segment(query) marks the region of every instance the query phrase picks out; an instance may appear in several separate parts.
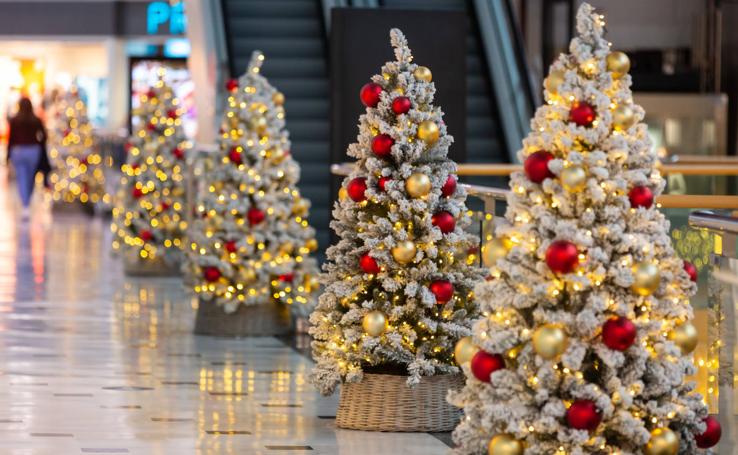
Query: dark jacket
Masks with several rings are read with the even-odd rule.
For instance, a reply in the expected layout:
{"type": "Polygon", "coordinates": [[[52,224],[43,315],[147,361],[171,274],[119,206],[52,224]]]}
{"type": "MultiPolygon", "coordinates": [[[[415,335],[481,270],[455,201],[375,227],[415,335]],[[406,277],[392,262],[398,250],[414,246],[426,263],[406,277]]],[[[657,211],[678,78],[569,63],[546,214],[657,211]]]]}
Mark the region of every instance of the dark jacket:
{"type": "Polygon", "coordinates": [[[46,141],[47,137],[45,129],[40,119],[36,117],[29,119],[22,119],[15,117],[9,120],[8,157],[10,160],[13,146],[20,145],[32,145],[37,144],[41,146],[41,155],[37,169],[37,172],[42,172],[44,176],[44,184],[48,187],[48,174],[52,171],[46,150],[46,141]]]}

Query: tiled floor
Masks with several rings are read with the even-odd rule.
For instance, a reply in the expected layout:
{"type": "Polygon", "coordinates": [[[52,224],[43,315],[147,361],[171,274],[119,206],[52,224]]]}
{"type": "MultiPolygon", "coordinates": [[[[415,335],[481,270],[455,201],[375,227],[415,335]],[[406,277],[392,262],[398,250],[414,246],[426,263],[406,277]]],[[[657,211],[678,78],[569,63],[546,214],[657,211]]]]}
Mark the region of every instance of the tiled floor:
{"type": "Polygon", "coordinates": [[[29,224],[16,221],[14,189],[1,171],[0,176],[0,455],[132,454],[160,455],[211,454],[343,454],[422,455],[445,454],[450,449],[440,440],[428,434],[386,434],[337,430],[334,419],[337,397],[321,398],[306,381],[311,361],[283,342],[273,338],[234,340],[191,336],[193,313],[191,302],[178,279],[131,279],[123,276],[119,261],[109,256],[109,231],[105,220],[70,214],[51,217],[40,207],[29,224]]]}

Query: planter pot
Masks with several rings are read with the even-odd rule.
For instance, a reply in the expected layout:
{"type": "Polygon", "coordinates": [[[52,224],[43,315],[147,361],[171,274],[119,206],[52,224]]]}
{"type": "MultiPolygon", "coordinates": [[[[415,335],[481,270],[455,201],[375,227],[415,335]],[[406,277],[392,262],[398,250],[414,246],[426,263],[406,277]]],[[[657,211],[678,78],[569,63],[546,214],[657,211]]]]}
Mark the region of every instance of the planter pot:
{"type": "Polygon", "coordinates": [[[145,260],[131,254],[127,254],[124,258],[124,271],[127,276],[134,277],[149,278],[172,277],[179,277],[182,275],[181,268],[179,263],[168,263],[161,258],[157,258],[152,260],[145,260]]]}
{"type": "Polygon", "coordinates": [[[222,306],[213,302],[200,300],[197,313],[194,332],[198,335],[207,335],[229,337],[272,336],[286,335],[292,332],[292,324],[290,311],[286,305],[276,304],[272,302],[254,305],[240,305],[234,313],[226,313],[222,306]]]}
{"type": "Polygon", "coordinates": [[[336,424],[338,428],[372,431],[403,432],[445,432],[453,430],[459,422],[462,411],[448,403],[446,397],[449,389],[457,390],[463,387],[465,382],[463,374],[451,374],[423,377],[415,387],[408,387],[406,383],[407,376],[364,373],[361,383],[344,383],[341,387],[340,400],[336,418],[336,424]]]}
{"type": "Polygon", "coordinates": [[[95,213],[94,205],[90,203],[83,203],[77,200],[73,202],[55,201],[52,204],[52,213],[57,215],[68,214],[84,214],[92,217],[95,213]]]}

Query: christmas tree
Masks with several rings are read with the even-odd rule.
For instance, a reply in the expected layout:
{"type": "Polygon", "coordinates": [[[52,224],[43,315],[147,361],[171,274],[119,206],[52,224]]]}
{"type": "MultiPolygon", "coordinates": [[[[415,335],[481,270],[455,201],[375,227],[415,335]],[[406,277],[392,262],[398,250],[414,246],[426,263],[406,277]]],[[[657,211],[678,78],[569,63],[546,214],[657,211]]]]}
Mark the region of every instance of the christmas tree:
{"type": "Polygon", "coordinates": [[[440,108],[432,106],[435,90],[430,69],[414,64],[405,36],[396,28],[390,33],[396,61],[386,63],[379,74],[361,89],[360,98],[367,108],[361,117],[357,142],[349,146],[347,154],[357,159],[354,171],[343,183],[348,197],[335,203],[331,226],[341,239],[327,250],[328,261],[323,279],[326,287],[310,319],[314,358],[318,361],[311,379],[323,394],[330,394],[341,381],[361,382],[363,372],[408,375],[408,385],[418,384],[422,376],[459,372],[452,357],[456,340],[470,334],[471,319],[478,315],[471,290],[476,280],[480,278],[478,269],[468,266],[466,252],[474,239],[462,230],[470,221],[465,205],[465,191],[456,184],[455,164],[446,157],[453,139],[447,133],[440,108]]]}
{"type": "Polygon", "coordinates": [[[464,408],[466,416],[454,432],[458,453],[499,455],[528,454],[635,454],[658,455],[693,454],[718,442],[719,426],[685,376],[695,373],[690,354],[697,342],[689,298],[696,291],[696,269],[675,256],[668,234],[668,222],[653,202],[664,187],[643,119],[644,110],[633,102],[627,55],[612,50],[603,36],[605,21],[585,2],[577,14],[577,36],[571,42],[569,54],[562,54],[555,62],[545,83],[546,104],[538,109],[519,155],[525,170],[512,176],[505,224],[500,226],[485,252],[493,278],[474,289],[486,317],[478,321],[458,360],[466,366],[467,385],[462,391],[450,393],[450,402],[464,408]]]}
{"type": "Polygon", "coordinates": [[[291,158],[289,135],[285,127],[284,97],[259,73],[265,57],[261,52],[255,51],[245,74],[238,80],[229,81],[227,104],[221,127],[220,152],[207,172],[206,188],[196,206],[197,214],[190,233],[189,263],[194,289],[203,301],[211,301],[230,313],[236,311],[239,306],[271,303],[293,305],[297,312],[303,312],[312,300],[311,295],[317,288],[317,262],[309,254],[317,248],[314,231],[307,223],[309,201],[301,197],[296,187],[300,176],[300,166],[291,158]]]}
{"type": "Polygon", "coordinates": [[[88,119],[86,105],[80,97],[77,87],[72,87],[69,91],[59,94],[51,108],[52,114],[49,136],[50,147],[49,152],[53,170],[50,179],[54,201],[91,203],[110,202],[105,192],[105,183],[102,157],[99,152],[92,125],[88,119]]]}
{"type": "Polygon", "coordinates": [[[184,112],[179,101],[171,89],[163,80],[164,73],[148,92],[140,95],[140,106],[133,110],[133,133],[127,145],[128,157],[122,168],[123,175],[116,206],[113,210],[114,221],[112,225],[114,250],[121,249],[127,257],[149,264],[164,262],[173,266],[180,263],[183,233],[187,226],[183,213],[185,192],[183,175],[187,150],[191,147],[183,132],[181,116],[184,112]]]}

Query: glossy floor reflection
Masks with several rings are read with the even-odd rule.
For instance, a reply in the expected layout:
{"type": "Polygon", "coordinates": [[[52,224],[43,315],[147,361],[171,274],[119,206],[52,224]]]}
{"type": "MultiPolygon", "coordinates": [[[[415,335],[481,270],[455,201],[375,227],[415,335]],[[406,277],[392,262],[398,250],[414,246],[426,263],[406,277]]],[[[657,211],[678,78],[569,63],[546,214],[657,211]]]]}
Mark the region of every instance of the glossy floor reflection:
{"type": "Polygon", "coordinates": [[[51,215],[38,203],[30,224],[17,220],[14,187],[9,185],[3,172],[0,181],[0,455],[121,454],[170,455],[193,454],[396,454],[419,455],[446,454],[449,448],[429,434],[379,434],[335,429],[336,397],[321,398],[306,381],[311,362],[277,338],[235,340],[192,336],[193,313],[191,300],[177,279],[130,279],[123,276],[120,261],[110,257],[108,222],[78,214],[51,215]]]}

